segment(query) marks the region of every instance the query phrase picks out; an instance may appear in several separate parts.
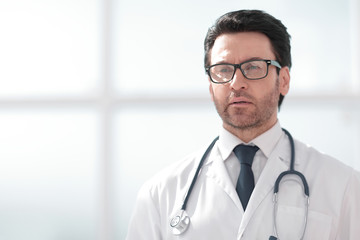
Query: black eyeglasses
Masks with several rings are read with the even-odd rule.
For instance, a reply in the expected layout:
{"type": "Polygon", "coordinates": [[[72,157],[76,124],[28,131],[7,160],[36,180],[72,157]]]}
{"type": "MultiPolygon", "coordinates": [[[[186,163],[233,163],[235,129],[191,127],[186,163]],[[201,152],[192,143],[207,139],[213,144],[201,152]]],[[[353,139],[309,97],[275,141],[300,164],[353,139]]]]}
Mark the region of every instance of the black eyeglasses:
{"type": "Polygon", "coordinates": [[[250,80],[256,80],[264,78],[268,75],[268,71],[269,65],[277,66],[275,67],[281,68],[280,64],[274,60],[251,60],[238,64],[233,64],[225,63],[215,64],[205,68],[206,71],[210,78],[213,83],[217,83],[221,84],[229,82],[233,79],[237,68],[239,68],[244,76],[246,78],[250,80]]]}

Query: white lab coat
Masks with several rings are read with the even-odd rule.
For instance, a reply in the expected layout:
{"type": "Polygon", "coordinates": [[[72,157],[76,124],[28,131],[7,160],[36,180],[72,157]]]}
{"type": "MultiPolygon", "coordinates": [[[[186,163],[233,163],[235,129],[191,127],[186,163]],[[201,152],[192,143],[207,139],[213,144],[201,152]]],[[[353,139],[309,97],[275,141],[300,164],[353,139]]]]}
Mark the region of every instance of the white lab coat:
{"type": "MultiPolygon", "coordinates": [[[[268,160],[257,182],[245,212],[244,212],[234,186],[227,172],[224,162],[219,153],[217,145],[214,146],[203,167],[189,200],[186,212],[190,216],[191,222],[188,230],[180,236],[174,236],[171,231],[170,220],[181,207],[199,161],[204,152],[203,150],[173,165],[161,172],[143,186],[139,193],[135,208],[129,228],[127,240],[158,240],[187,239],[199,240],[246,239],[250,240],[261,239],[268,239],[273,233],[273,189],[275,181],[280,173],[289,169],[290,157],[290,146],[286,135],[283,135],[268,160]]],[[[325,239],[348,240],[360,240],[360,174],[351,168],[328,156],[322,154],[313,149],[295,140],[295,170],[299,171],[304,174],[308,182],[310,190],[310,201],[307,227],[304,239],[321,240],[325,239]]],[[[302,231],[305,205],[301,185],[293,181],[284,181],[280,186],[277,218],[279,239],[286,240],[299,239],[302,231]]]]}

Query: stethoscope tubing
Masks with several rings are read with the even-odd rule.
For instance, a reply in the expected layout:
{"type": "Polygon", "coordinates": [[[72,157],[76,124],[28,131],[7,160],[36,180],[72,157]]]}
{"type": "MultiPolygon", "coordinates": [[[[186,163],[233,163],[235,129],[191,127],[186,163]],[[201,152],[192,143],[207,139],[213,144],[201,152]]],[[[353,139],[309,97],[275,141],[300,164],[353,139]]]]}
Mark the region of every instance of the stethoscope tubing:
{"type": "Polygon", "coordinates": [[[288,137],[289,139],[291,152],[290,169],[281,173],[276,180],[274,186],[274,194],[273,198],[274,206],[273,211],[274,231],[274,235],[276,236],[270,236],[269,240],[276,240],[278,236],[277,217],[276,219],[278,207],[278,197],[277,195],[279,191],[280,183],[284,176],[291,175],[295,175],[299,177],[301,179],[305,197],[306,197],[305,206],[304,222],[303,226],[303,230],[300,239],[301,240],[303,239],[305,234],[307,223],[308,214],[309,198],[309,187],[305,177],[302,173],[299,172],[294,170],[295,160],[295,150],[294,141],[291,135],[286,129],[282,129],[288,137]]]}
{"type": "Polygon", "coordinates": [[[186,209],[187,204],[192,191],[195,184],[200,171],[202,167],[205,160],[209,153],[212,149],[216,142],[219,138],[219,136],[215,138],[208,147],[202,157],[199,163],[192,181],[188,191],[185,198],[182,206],[181,209],[185,211],[186,209]]]}
{"type": "MultiPolygon", "coordinates": [[[[308,212],[309,200],[309,187],[306,180],[305,176],[301,173],[294,170],[295,160],[295,150],[294,141],[290,133],[286,129],[282,129],[289,138],[291,152],[290,165],[289,170],[283,172],[279,175],[274,184],[274,199],[273,197],[274,205],[273,217],[274,219],[274,234],[276,237],[272,236],[268,239],[277,239],[278,234],[276,217],[277,215],[277,196],[279,189],[280,183],[284,176],[289,175],[296,175],[301,179],[304,190],[305,197],[307,198],[305,206],[305,213],[304,226],[302,234],[301,239],[304,237],[307,223],[308,212]]],[[[181,208],[179,212],[171,221],[170,225],[173,229],[173,233],[176,235],[179,235],[186,231],[190,223],[190,219],[185,212],[189,198],[196,183],[198,176],[205,161],[208,155],[214,146],[219,137],[216,137],[211,143],[206,150],[201,159],[196,170],[193,178],[189,188],[186,194],[181,208]],[[184,219],[183,223],[180,219],[184,219]]]]}

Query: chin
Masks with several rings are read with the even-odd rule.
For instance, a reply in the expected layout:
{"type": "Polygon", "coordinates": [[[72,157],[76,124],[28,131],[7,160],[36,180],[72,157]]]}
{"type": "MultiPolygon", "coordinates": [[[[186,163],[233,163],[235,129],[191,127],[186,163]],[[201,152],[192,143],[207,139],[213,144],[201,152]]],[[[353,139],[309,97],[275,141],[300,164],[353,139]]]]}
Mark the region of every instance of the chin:
{"type": "Polygon", "coordinates": [[[241,120],[239,119],[233,120],[229,119],[231,120],[223,121],[227,123],[225,124],[235,129],[244,130],[248,130],[256,128],[260,126],[260,121],[256,120],[245,119],[241,120]]]}

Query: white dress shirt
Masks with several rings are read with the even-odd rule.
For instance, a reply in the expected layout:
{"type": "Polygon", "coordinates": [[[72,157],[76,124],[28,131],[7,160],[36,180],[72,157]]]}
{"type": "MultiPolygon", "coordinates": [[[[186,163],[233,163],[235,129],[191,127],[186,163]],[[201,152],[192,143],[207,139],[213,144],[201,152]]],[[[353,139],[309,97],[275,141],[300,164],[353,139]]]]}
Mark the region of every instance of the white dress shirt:
{"type": "Polygon", "coordinates": [[[256,184],[262,172],[271,153],[282,136],[283,132],[280,125],[278,121],[273,127],[261,135],[252,140],[251,142],[247,143],[242,142],[241,140],[223,128],[222,127],[220,131],[219,140],[217,146],[221,155],[229,175],[235,187],[237,182],[240,171],[240,163],[239,161],[233,152],[233,150],[236,146],[240,144],[251,145],[256,145],[259,149],[254,157],[252,168],[254,176],[255,184],[256,184]]]}

